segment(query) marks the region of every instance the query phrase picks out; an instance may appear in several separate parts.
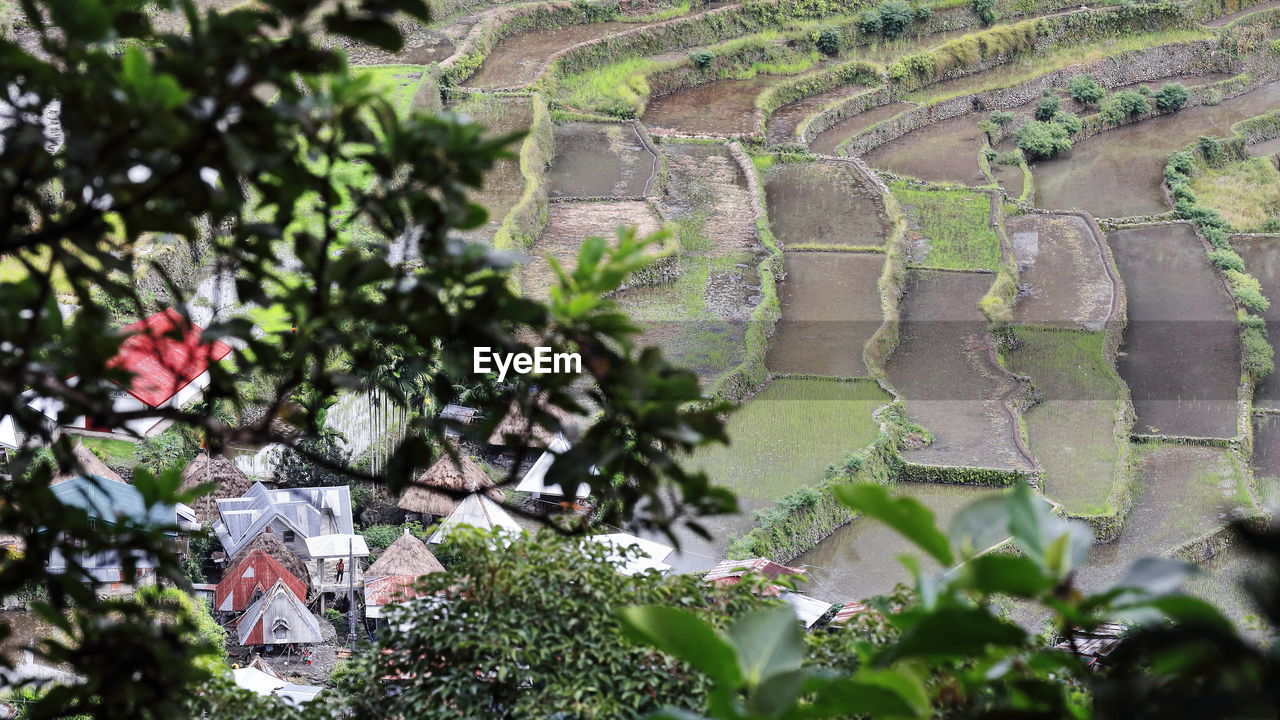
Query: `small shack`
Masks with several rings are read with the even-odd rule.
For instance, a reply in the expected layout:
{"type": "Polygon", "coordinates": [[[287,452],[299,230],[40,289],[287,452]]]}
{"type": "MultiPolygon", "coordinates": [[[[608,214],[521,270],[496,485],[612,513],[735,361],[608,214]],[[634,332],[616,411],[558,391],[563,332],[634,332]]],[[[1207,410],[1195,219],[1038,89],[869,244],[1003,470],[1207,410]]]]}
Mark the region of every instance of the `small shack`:
{"type": "Polygon", "coordinates": [[[294,574],[263,548],[251,552],[227,569],[222,580],[215,586],[213,610],[222,613],[239,613],[246,609],[278,582],[282,583],[299,598],[306,598],[308,594],[306,583],[294,574]]]}
{"type": "Polygon", "coordinates": [[[218,518],[217,500],[221,499],[242,497],[254,483],[231,460],[222,455],[211,456],[208,452],[201,452],[184,468],[180,489],[184,492],[192,490],[202,485],[211,484],[215,486],[212,491],[196,499],[191,506],[199,523],[208,525],[218,518]]]}
{"type": "Polygon", "coordinates": [[[323,638],[319,621],[302,602],[283,582],[277,581],[269,590],[249,606],[239,621],[236,628],[238,642],[242,645],[265,645],[312,644],[321,642],[323,638]]]}
{"type": "Polygon", "coordinates": [[[307,564],[313,588],[319,593],[345,593],[350,586],[361,587],[364,577],[361,567],[364,558],[368,557],[369,549],[363,536],[356,534],[329,534],[305,539],[308,556],[307,564]],[[343,571],[341,577],[337,574],[340,562],[343,571]]]}
{"type": "Polygon", "coordinates": [[[449,517],[463,500],[465,493],[483,493],[493,500],[501,501],[504,497],[502,492],[482,469],[464,453],[458,452],[456,461],[447,454],[443,455],[402,494],[397,507],[420,516],[449,517]]]}
{"type": "MultiPolygon", "coordinates": [[[[226,568],[233,568],[241,564],[253,553],[262,552],[269,556],[292,576],[303,583],[304,589],[298,596],[305,599],[309,597],[310,577],[306,565],[300,556],[287,546],[277,534],[268,530],[257,536],[228,561],[226,568]]],[[[264,590],[272,585],[264,584],[264,590]]],[[[230,569],[225,574],[230,575],[230,569]]]]}
{"type": "Polygon", "coordinates": [[[512,539],[524,531],[519,524],[496,502],[487,495],[477,493],[466,497],[452,514],[441,523],[434,534],[430,537],[429,542],[436,544],[443,542],[457,528],[465,525],[484,530],[501,529],[503,538],[501,542],[504,546],[509,546],[512,539]]]}
{"type": "MultiPolygon", "coordinates": [[[[705,574],[702,582],[719,586],[736,585],[748,576],[759,576],[771,581],[785,575],[792,576],[805,576],[805,569],[782,565],[766,558],[754,558],[745,560],[723,560],[705,574]]],[[[776,595],[787,589],[778,585],[768,585],[766,589],[767,594],[776,595]]]]}
{"type": "Polygon", "coordinates": [[[402,536],[392,543],[365,572],[365,583],[366,617],[380,619],[385,606],[418,597],[416,582],[422,576],[438,572],[444,572],[444,568],[423,542],[406,530],[402,536]]]}

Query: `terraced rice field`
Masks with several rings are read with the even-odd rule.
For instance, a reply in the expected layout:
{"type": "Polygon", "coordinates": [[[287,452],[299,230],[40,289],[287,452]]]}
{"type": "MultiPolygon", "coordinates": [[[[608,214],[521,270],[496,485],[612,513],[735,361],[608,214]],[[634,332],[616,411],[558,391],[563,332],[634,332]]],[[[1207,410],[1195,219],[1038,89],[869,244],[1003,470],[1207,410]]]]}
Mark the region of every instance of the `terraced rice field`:
{"type": "Polygon", "coordinates": [[[1234,309],[1221,282],[1209,264],[1200,241],[1188,224],[1174,224],[1115,231],[1108,237],[1120,274],[1127,286],[1129,319],[1118,370],[1130,387],[1137,416],[1135,433],[1224,438],[1236,436],[1236,396],[1241,367],[1234,309]]]}
{"type": "Polygon", "coordinates": [[[829,104],[852,97],[866,91],[866,86],[852,84],[837,87],[831,90],[804,98],[779,107],[768,119],[766,136],[769,142],[777,144],[796,142],[795,133],[800,123],[806,118],[829,104]]]}
{"type": "Polygon", "coordinates": [[[896,174],[938,183],[954,183],[972,186],[983,185],[987,182],[978,165],[978,154],[982,147],[982,132],[978,127],[978,121],[984,118],[976,114],[967,114],[933,123],[880,146],[863,156],[871,166],[896,174]]]}
{"type": "Polygon", "coordinates": [[[784,163],[775,166],[768,172],[765,186],[769,219],[776,239],[789,249],[804,247],[879,247],[883,245],[886,234],[878,197],[850,164],[833,162],[784,163]]]}
{"type": "Polygon", "coordinates": [[[950,270],[994,270],[1000,263],[1001,254],[999,238],[991,226],[991,205],[987,195],[967,190],[926,189],[895,182],[891,187],[901,206],[909,226],[908,235],[907,260],[911,266],[950,270]]]}
{"type": "Polygon", "coordinates": [[[487,55],[479,70],[466,80],[465,85],[474,88],[512,87],[523,85],[533,80],[537,71],[552,53],[580,42],[601,38],[607,35],[636,27],[620,20],[581,24],[555,28],[532,30],[511,35],[499,41],[495,48],[487,55]]]}
{"type": "Polygon", "coordinates": [[[895,102],[860,112],[836,123],[813,138],[810,144],[810,150],[816,154],[827,155],[835,155],[841,144],[875,124],[892,118],[915,107],[913,103],[895,102]]]}
{"type": "Polygon", "coordinates": [[[614,239],[619,226],[633,226],[639,235],[647,235],[661,230],[661,223],[650,203],[642,201],[625,201],[614,203],[588,202],[564,202],[551,204],[547,227],[541,237],[529,251],[530,261],[522,267],[518,275],[522,292],[531,297],[548,298],[549,289],[556,281],[556,277],[546,257],[554,257],[568,273],[576,266],[577,255],[584,238],[596,236],[614,239]]]}
{"type": "Polygon", "coordinates": [[[728,429],[732,445],[706,448],[690,458],[689,466],[706,471],[715,483],[728,487],[743,496],[760,500],[773,500],[792,490],[820,481],[828,464],[839,462],[846,453],[862,449],[875,439],[880,430],[871,413],[892,399],[873,381],[841,381],[796,378],[775,380],[728,419],[728,429]],[[825,427],[824,433],[813,433],[815,427],[825,427]]]}
{"type": "MultiPolygon", "coordinates": [[[[1231,242],[1232,246],[1243,258],[1250,273],[1259,280],[1264,294],[1269,298],[1276,298],[1269,308],[1262,313],[1273,347],[1280,336],[1280,238],[1252,238],[1236,237],[1231,242]]],[[[1254,395],[1254,403],[1257,408],[1280,409],[1280,379],[1273,373],[1257,384],[1254,395]]]]}
{"type": "MultiPolygon", "coordinates": [[[[505,158],[498,161],[493,168],[485,177],[481,189],[470,193],[471,201],[484,207],[488,213],[487,221],[480,227],[464,232],[463,236],[475,241],[490,242],[508,213],[519,199],[524,188],[524,180],[521,175],[517,158],[505,158]]],[[[485,125],[491,137],[504,135],[527,128],[532,119],[532,106],[527,98],[474,96],[451,107],[455,112],[464,113],[485,125]]]]}
{"type": "Polygon", "coordinates": [[[881,302],[877,282],[883,270],[884,256],[877,254],[813,252],[787,253],[785,260],[786,278],[779,286],[782,315],[765,362],[772,372],[845,377],[865,376],[867,371],[862,358],[865,344],[882,323],[881,302]]]}
{"type": "Polygon", "coordinates": [[[1009,218],[1006,225],[1018,265],[1019,291],[1014,310],[1015,322],[1020,325],[1101,329],[1111,315],[1116,292],[1108,272],[1103,248],[1099,247],[1084,217],[1069,215],[1027,214],[1009,218]]]}
{"type": "Polygon", "coordinates": [[[755,97],[770,84],[777,81],[776,77],[760,75],[744,80],[727,79],[715,81],[652,98],[646,107],[643,117],[645,124],[656,130],[692,135],[719,136],[723,137],[749,134],[755,129],[755,97]]]}
{"type": "Polygon", "coordinates": [[[571,123],[555,126],[556,155],[548,171],[549,193],[552,198],[579,197],[637,198],[648,195],[656,180],[659,160],[644,144],[636,129],[628,124],[571,123]]]}

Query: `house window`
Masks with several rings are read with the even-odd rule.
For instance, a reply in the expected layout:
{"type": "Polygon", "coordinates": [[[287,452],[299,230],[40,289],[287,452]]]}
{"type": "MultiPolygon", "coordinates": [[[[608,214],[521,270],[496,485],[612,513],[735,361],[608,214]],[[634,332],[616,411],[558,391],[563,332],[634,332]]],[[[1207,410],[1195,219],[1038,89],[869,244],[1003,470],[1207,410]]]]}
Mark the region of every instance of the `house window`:
{"type": "Polygon", "coordinates": [[[273,625],[272,630],[273,639],[280,642],[287,641],[289,633],[289,627],[287,622],[282,619],[277,619],[273,625]]]}
{"type": "Polygon", "coordinates": [[[290,543],[294,542],[296,536],[294,531],[290,530],[284,530],[282,534],[282,538],[284,543],[290,543]]]}

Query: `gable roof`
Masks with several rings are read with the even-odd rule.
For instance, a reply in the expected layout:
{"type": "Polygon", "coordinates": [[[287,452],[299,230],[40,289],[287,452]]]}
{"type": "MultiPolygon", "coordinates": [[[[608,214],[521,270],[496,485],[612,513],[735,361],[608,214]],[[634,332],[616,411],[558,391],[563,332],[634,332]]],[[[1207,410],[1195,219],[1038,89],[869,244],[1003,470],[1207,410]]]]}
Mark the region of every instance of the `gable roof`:
{"type": "Polygon", "coordinates": [[[229,567],[215,589],[213,610],[221,612],[240,612],[250,605],[259,591],[264,593],[280,581],[298,597],[307,597],[307,585],[266,551],[260,549],[252,552],[229,567]]]}
{"type": "MultiPolygon", "coordinates": [[[[570,449],[570,445],[561,434],[557,434],[542,454],[517,485],[516,490],[526,492],[553,495],[568,496],[560,484],[549,485],[546,482],[546,476],[555,461],[557,455],[570,449]]],[[[590,493],[590,486],[586,483],[579,483],[574,494],[576,498],[586,498],[590,493]]]]}
{"type": "Polygon", "coordinates": [[[423,541],[406,530],[399,538],[384,550],[378,558],[364,572],[365,578],[374,578],[399,575],[417,577],[431,573],[444,571],[444,567],[431,552],[423,541]]]}
{"type": "Polygon", "coordinates": [[[216,500],[224,498],[234,498],[243,496],[252,485],[252,481],[229,459],[223,455],[210,456],[208,452],[201,451],[186,467],[183,471],[180,489],[185,492],[207,483],[212,483],[216,485],[212,491],[196,499],[192,504],[198,523],[212,522],[218,515],[216,500]]]}
{"type": "Polygon", "coordinates": [[[337,533],[354,534],[349,488],[345,486],[298,488],[269,488],[256,481],[242,497],[217,499],[218,518],[212,526],[228,555],[233,555],[276,520],[304,538],[337,533]]]}
{"type": "MultiPolygon", "coordinates": [[[[513,401],[509,407],[507,413],[495,428],[488,439],[489,445],[505,445],[547,448],[551,443],[557,433],[527,418],[517,402],[513,401]]],[[[571,413],[546,401],[545,394],[540,393],[531,400],[532,407],[554,417],[561,425],[561,431],[575,431],[579,425],[578,420],[571,413]]]]}
{"type": "MultiPolygon", "coordinates": [[[[287,570],[289,574],[301,581],[305,587],[309,588],[310,576],[307,567],[299,555],[285,545],[281,538],[273,532],[268,530],[260,533],[242,547],[238,553],[230,557],[227,567],[233,567],[244,561],[251,554],[260,551],[265,553],[287,570]]],[[[307,593],[305,592],[299,594],[305,597],[307,593]]]]}
{"type": "Polygon", "coordinates": [[[60,472],[52,479],[51,484],[58,484],[83,476],[93,476],[123,484],[128,484],[124,479],[81,442],[77,441],[71,450],[77,466],[65,472],[60,472]]]}
{"type": "Polygon", "coordinates": [[[123,369],[135,374],[127,392],[149,407],[159,407],[207,370],[209,365],[224,358],[231,350],[230,346],[220,341],[205,343],[201,341],[203,329],[185,320],[179,312],[170,308],[122,328],[121,333],[127,336],[121,344],[117,355],[107,363],[107,367],[123,369]]]}
{"type": "Polygon", "coordinates": [[[434,544],[442,543],[451,532],[464,525],[486,530],[501,528],[509,534],[519,535],[523,530],[510,515],[501,506],[486,495],[480,494],[472,494],[463,499],[454,512],[441,523],[429,541],[434,544]]]}
{"type": "Polygon", "coordinates": [[[736,584],[743,577],[750,574],[760,575],[772,580],[781,575],[805,575],[805,569],[782,565],[766,558],[754,558],[746,560],[723,560],[705,574],[702,582],[726,585],[736,584]]]}
{"type": "Polygon", "coordinates": [[[448,516],[456,510],[463,499],[447,491],[458,493],[482,491],[494,500],[501,501],[504,496],[485,472],[463,452],[458,452],[456,463],[446,452],[404,492],[398,500],[398,507],[406,511],[437,516],[448,516]]]}
{"type": "Polygon", "coordinates": [[[139,491],[132,485],[101,478],[80,476],[54,485],[50,488],[61,504],[84,509],[90,516],[106,522],[116,523],[123,519],[128,519],[141,524],[172,526],[176,524],[176,509],[172,506],[158,505],[148,509],[139,491]]]}
{"type": "Polygon", "coordinates": [[[278,580],[270,589],[247,609],[237,625],[237,638],[240,645],[262,645],[321,642],[323,639],[319,621],[287,586],[278,580]],[[276,638],[277,626],[285,630],[282,637],[276,638]]]}

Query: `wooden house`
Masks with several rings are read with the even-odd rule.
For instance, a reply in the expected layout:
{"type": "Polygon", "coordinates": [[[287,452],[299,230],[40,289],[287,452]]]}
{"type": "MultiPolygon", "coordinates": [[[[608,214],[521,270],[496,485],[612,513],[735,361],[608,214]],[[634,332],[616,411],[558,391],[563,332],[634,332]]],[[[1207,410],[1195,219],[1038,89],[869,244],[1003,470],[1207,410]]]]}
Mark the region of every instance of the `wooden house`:
{"type": "Polygon", "coordinates": [[[349,587],[360,588],[363,584],[362,564],[370,552],[363,536],[355,534],[330,534],[306,538],[305,542],[307,547],[307,557],[306,562],[313,589],[318,593],[346,593],[349,587]],[[343,570],[340,578],[338,573],[340,562],[343,570]]]}
{"type": "Polygon", "coordinates": [[[265,645],[312,644],[322,642],[323,638],[319,621],[293,591],[282,581],[277,581],[273,586],[247,608],[236,626],[237,641],[242,645],[265,645]]]}
{"type": "Polygon", "coordinates": [[[287,568],[266,549],[256,549],[244,556],[227,568],[222,580],[216,586],[212,608],[218,613],[238,613],[243,611],[278,583],[282,583],[299,598],[306,599],[308,595],[307,584],[287,568]]]}
{"type": "Polygon", "coordinates": [[[503,493],[482,469],[464,453],[458,452],[456,461],[445,453],[403,493],[398,502],[398,507],[417,516],[449,517],[457,508],[467,493],[482,493],[491,499],[499,502],[504,499],[503,493]]]}
{"type": "Polygon", "coordinates": [[[406,531],[394,542],[366,569],[364,591],[367,618],[380,619],[385,606],[418,597],[416,583],[421,576],[444,571],[443,567],[423,541],[406,531]]]}
{"type": "Polygon", "coordinates": [[[269,489],[261,483],[254,483],[242,497],[216,499],[218,517],[213,524],[213,531],[230,557],[267,529],[277,534],[286,547],[303,558],[309,557],[305,539],[325,535],[354,533],[350,495],[348,487],[278,488],[269,489]]]}

